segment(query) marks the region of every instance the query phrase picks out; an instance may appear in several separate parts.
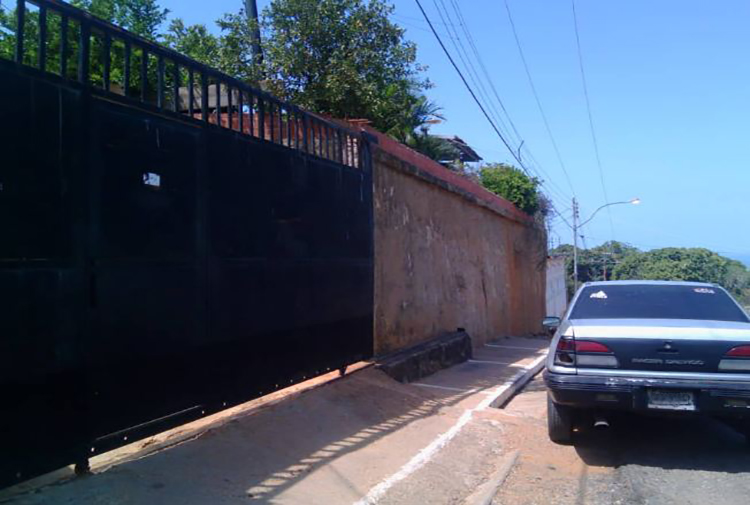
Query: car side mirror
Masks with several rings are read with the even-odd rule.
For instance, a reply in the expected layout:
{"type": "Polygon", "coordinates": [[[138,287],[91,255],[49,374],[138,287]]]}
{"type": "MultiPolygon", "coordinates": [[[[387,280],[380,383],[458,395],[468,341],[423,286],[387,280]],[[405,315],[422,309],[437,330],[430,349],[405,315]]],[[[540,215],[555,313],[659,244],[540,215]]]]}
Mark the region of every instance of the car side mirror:
{"type": "Polygon", "coordinates": [[[551,331],[555,330],[559,327],[561,323],[561,319],[558,317],[545,317],[543,320],[542,325],[547,329],[551,331]]]}

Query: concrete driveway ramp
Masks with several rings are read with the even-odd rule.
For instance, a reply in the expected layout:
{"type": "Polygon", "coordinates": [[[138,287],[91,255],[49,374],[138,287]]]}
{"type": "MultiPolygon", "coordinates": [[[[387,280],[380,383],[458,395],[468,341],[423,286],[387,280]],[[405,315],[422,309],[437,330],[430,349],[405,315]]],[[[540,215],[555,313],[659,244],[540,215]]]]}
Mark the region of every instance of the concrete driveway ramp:
{"type": "MultiPolygon", "coordinates": [[[[266,503],[294,504],[411,503],[454,503],[467,496],[493,472],[503,450],[502,425],[484,415],[491,399],[509,388],[502,380],[516,373],[516,367],[467,362],[422,379],[424,384],[401,384],[375,368],[367,368],[297,396],[237,418],[168,449],[118,464],[103,472],[36,490],[9,500],[15,505],[48,504],[186,505],[266,503]]],[[[537,356],[537,350],[529,349],[528,356],[537,356]]]]}

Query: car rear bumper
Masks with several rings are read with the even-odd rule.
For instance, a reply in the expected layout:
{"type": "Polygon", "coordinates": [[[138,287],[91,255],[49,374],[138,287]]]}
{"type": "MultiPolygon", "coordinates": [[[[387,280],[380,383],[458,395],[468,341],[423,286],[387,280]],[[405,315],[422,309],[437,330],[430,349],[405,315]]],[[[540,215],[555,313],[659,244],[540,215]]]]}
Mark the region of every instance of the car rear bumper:
{"type": "Polygon", "coordinates": [[[555,403],[577,408],[592,408],[663,413],[695,413],[750,418],[750,383],[740,382],[664,379],[594,376],[564,375],[545,371],[544,380],[555,403]],[[695,410],[685,412],[650,408],[648,404],[647,392],[650,387],[661,390],[688,391],[694,392],[695,410]]]}

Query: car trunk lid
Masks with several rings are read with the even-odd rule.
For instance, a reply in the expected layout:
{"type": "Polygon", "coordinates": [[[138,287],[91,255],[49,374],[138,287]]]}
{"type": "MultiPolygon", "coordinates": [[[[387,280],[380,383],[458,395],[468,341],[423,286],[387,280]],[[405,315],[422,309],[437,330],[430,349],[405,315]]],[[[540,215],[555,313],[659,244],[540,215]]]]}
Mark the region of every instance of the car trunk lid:
{"type": "MultiPolygon", "coordinates": [[[[727,353],[732,349],[743,345],[750,345],[750,325],[745,323],[697,320],[631,319],[582,319],[571,321],[575,341],[598,342],[609,348],[617,359],[617,369],[642,371],[714,373],[728,370],[726,360],[744,359],[741,357],[727,357],[727,353]]],[[[735,374],[741,370],[732,369],[735,374]]]]}

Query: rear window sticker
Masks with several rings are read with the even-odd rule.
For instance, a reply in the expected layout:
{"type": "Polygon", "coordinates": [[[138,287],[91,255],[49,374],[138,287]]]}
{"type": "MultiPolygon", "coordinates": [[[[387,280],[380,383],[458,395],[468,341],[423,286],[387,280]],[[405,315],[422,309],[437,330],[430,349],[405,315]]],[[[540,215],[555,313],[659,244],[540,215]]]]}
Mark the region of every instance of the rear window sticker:
{"type": "Polygon", "coordinates": [[[701,294],[715,294],[715,290],[708,288],[696,288],[695,287],[694,292],[701,294]]]}
{"type": "Polygon", "coordinates": [[[590,296],[590,298],[595,299],[606,299],[608,298],[607,294],[603,291],[599,291],[599,292],[592,293],[590,296]]]}

